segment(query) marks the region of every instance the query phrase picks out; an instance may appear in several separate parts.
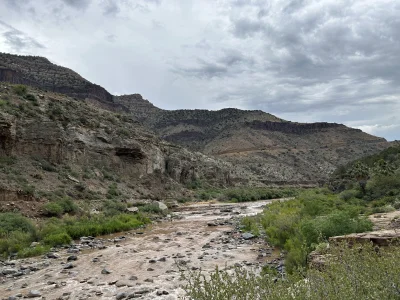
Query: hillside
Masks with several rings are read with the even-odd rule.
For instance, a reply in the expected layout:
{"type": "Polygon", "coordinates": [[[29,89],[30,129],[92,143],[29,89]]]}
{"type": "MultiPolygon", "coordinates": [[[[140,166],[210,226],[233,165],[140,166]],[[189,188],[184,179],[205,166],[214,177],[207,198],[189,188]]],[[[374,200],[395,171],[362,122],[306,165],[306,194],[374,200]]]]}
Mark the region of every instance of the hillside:
{"type": "Polygon", "coordinates": [[[267,113],[260,111],[249,111],[230,108],[217,111],[199,110],[181,110],[169,111],[158,109],[139,95],[115,97],[115,102],[126,105],[128,99],[131,99],[129,110],[136,117],[148,128],[159,135],[164,140],[225,160],[243,168],[254,174],[256,181],[268,184],[293,184],[312,185],[327,179],[328,175],[338,166],[360,157],[372,154],[389,146],[385,139],[373,136],[356,129],[333,123],[298,123],[286,121],[267,113]]]}
{"type": "MultiPolygon", "coordinates": [[[[290,122],[261,111],[249,111],[230,108],[217,111],[197,110],[181,110],[169,111],[158,108],[138,94],[119,96],[113,96],[103,88],[91,83],[71,70],[53,64],[43,57],[21,56],[0,53],[0,82],[21,83],[33,86],[45,91],[63,94],[72,97],[77,101],[93,104],[98,108],[121,113],[128,113],[136,123],[135,128],[140,127],[160,138],[160,143],[170,143],[184,147],[191,151],[198,151],[204,154],[229,163],[232,172],[238,174],[238,182],[252,184],[290,184],[313,185],[326,179],[336,167],[363,156],[372,154],[388,147],[389,143],[385,140],[339,124],[329,123],[314,123],[306,124],[290,122]]],[[[119,124],[121,130],[128,130],[133,125],[119,124]]],[[[102,120],[102,117],[93,119],[102,120]]]]}
{"type": "Polygon", "coordinates": [[[161,200],[180,197],[186,193],[185,187],[196,181],[202,181],[212,186],[227,186],[243,177],[252,177],[246,171],[235,168],[229,163],[208,157],[200,153],[194,153],[160,139],[126,114],[111,112],[62,94],[40,90],[36,88],[2,83],[1,87],[0,102],[0,207],[3,211],[21,211],[27,214],[41,214],[40,207],[45,202],[62,198],[68,196],[94,208],[103,205],[105,198],[127,202],[143,199],[161,200]]]}

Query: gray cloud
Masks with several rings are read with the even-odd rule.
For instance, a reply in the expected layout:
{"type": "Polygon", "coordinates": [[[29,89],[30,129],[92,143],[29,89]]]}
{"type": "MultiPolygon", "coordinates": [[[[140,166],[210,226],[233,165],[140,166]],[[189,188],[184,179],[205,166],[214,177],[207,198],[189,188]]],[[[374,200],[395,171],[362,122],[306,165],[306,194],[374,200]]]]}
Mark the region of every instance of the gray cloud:
{"type": "Polygon", "coordinates": [[[117,1],[111,0],[107,0],[106,2],[105,0],[104,11],[104,15],[115,16],[120,12],[120,8],[117,1]]]}
{"type": "Polygon", "coordinates": [[[18,30],[4,22],[3,23],[0,19],[0,28],[3,27],[4,31],[2,35],[5,39],[5,41],[13,50],[18,52],[32,49],[33,48],[38,48],[43,49],[46,47],[34,39],[28,36],[22,32],[18,30]]]}
{"type": "Polygon", "coordinates": [[[13,28],[0,26],[0,50],[48,56],[51,60],[76,70],[91,81],[102,85],[112,92],[125,93],[139,92],[160,107],[169,109],[184,108],[200,108],[219,109],[225,107],[236,107],[246,109],[260,109],[290,120],[303,122],[320,121],[342,122],[389,138],[400,138],[398,131],[400,122],[396,112],[400,109],[400,2],[390,0],[221,0],[217,1],[105,0],[92,1],[64,0],[6,0],[0,2],[0,18],[13,28]]]}
{"type": "MultiPolygon", "coordinates": [[[[214,60],[208,61],[203,60],[205,59],[197,59],[197,65],[183,68],[179,67],[172,68],[173,72],[186,76],[191,76],[196,77],[200,79],[210,79],[215,77],[232,76],[235,74],[243,73],[247,69],[254,65],[254,60],[248,57],[239,51],[231,49],[228,49],[223,51],[222,55],[214,60]]],[[[203,48],[205,42],[195,46],[197,47],[203,48]]]]}
{"type": "Polygon", "coordinates": [[[86,9],[89,5],[91,1],[92,0],[60,0],[69,6],[78,9],[86,9]]]}

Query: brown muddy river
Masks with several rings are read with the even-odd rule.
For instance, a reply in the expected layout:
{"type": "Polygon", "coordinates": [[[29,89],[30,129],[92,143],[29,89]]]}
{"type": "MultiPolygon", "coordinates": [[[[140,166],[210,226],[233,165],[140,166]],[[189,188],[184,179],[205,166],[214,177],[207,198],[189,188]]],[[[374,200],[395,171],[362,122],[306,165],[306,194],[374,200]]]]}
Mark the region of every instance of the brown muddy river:
{"type": "Polygon", "coordinates": [[[34,258],[7,262],[2,268],[14,270],[31,270],[19,276],[12,275],[0,277],[0,299],[7,299],[11,296],[27,296],[31,291],[32,297],[37,291],[37,299],[126,299],[130,298],[149,299],[183,299],[185,293],[181,287],[184,283],[179,269],[213,271],[217,265],[221,268],[230,267],[236,264],[257,270],[267,262],[275,261],[280,253],[268,247],[263,240],[258,238],[244,239],[236,225],[238,217],[258,214],[270,201],[259,201],[251,203],[223,204],[200,204],[181,207],[179,211],[173,213],[174,219],[155,223],[144,229],[94,239],[93,243],[99,241],[105,245],[104,249],[95,249],[89,250],[89,246],[83,246],[79,253],[67,253],[67,249],[56,252],[56,258],[34,258]],[[75,255],[78,260],[66,261],[71,255],[75,255]],[[119,239],[122,235],[126,239],[119,239]]]}

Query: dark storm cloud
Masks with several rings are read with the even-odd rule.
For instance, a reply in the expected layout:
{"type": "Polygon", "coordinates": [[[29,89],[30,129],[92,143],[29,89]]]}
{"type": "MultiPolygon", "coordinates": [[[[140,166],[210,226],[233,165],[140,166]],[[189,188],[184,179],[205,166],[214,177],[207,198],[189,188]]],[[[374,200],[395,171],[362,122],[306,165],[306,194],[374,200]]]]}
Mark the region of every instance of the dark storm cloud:
{"type": "Polygon", "coordinates": [[[44,50],[45,46],[41,44],[34,39],[28,36],[22,32],[18,30],[4,22],[3,23],[0,19],[0,29],[1,27],[6,30],[2,33],[2,35],[5,39],[6,43],[15,51],[20,51],[29,50],[33,48],[40,48],[44,50]]]}

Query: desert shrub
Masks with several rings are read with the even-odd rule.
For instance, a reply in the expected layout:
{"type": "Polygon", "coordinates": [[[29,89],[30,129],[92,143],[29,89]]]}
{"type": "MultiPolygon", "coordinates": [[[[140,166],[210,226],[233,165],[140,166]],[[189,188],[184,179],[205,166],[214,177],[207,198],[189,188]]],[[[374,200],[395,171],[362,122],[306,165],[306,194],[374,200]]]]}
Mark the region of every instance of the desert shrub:
{"type": "Polygon", "coordinates": [[[20,96],[22,96],[26,95],[27,91],[27,87],[24,85],[18,84],[20,85],[17,85],[13,86],[13,89],[14,93],[20,96]]]}
{"type": "Polygon", "coordinates": [[[350,216],[351,215],[344,211],[337,211],[325,216],[320,216],[314,219],[307,220],[301,223],[301,233],[304,237],[307,246],[310,246],[314,244],[318,244],[322,240],[326,240],[330,237],[352,233],[356,233],[368,231],[372,230],[372,222],[365,218],[354,218],[350,216]]]}
{"type": "Polygon", "coordinates": [[[355,198],[344,200],[339,196],[327,190],[310,190],[302,193],[295,199],[282,202],[275,202],[267,206],[260,218],[263,227],[271,243],[287,251],[286,261],[287,269],[290,272],[305,264],[308,253],[312,251],[318,243],[326,241],[332,236],[368,231],[372,229],[372,224],[368,219],[358,216],[366,208],[362,204],[363,200],[355,198]]]}
{"type": "Polygon", "coordinates": [[[182,204],[187,203],[192,201],[192,200],[191,198],[181,197],[183,198],[179,198],[178,197],[177,202],[182,204]]]}
{"type": "Polygon", "coordinates": [[[367,184],[366,190],[366,194],[365,198],[368,200],[375,200],[381,198],[385,196],[391,196],[400,195],[400,176],[396,175],[390,176],[374,176],[367,184]]]}
{"type": "Polygon", "coordinates": [[[377,253],[371,244],[364,244],[362,248],[358,247],[349,248],[343,245],[331,248],[330,252],[332,259],[327,260],[323,271],[312,269],[295,271],[292,275],[282,279],[275,274],[268,272],[257,275],[253,272],[240,268],[222,270],[216,269],[209,277],[199,272],[182,271],[182,275],[186,280],[185,289],[187,293],[187,299],[206,300],[210,299],[217,300],[234,299],[238,300],[259,299],[329,299],[336,300],[347,299],[351,300],[366,299],[400,299],[400,282],[398,262],[400,258],[400,250],[396,247],[382,248],[377,253]]]}
{"type": "Polygon", "coordinates": [[[162,210],[160,209],[158,204],[150,203],[151,204],[146,204],[142,206],[139,206],[139,211],[149,213],[159,214],[162,213],[162,210]]]}
{"type": "Polygon", "coordinates": [[[125,204],[119,201],[113,200],[108,200],[103,203],[102,211],[103,211],[105,215],[110,216],[119,214],[122,212],[126,211],[126,207],[127,208],[125,204]]]}
{"type": "Polygon", "coordinates": [[[18,251],[18,257],[20,258],[24,258],[38,256],[43,254],[49,251],[50,250],[50,246],[46,245],[38,245],[34,247],[27,247],[22,249],[18,251]]]}
{"type": "Polygon", "coordinates": [[[73,239],[77,239],[83,236],[96,236],[134,229],[150,222],[148,218],[140,214],[133,215],[121,214],[115,216],[107,217],[100,216],[92,218],[79,218],[75,216],[66,217],[62,219],[58,218],[50,218],[43,222],[40,222],[38,230],[28,219],[17,214],[5,213],[0,213],[0,254],[4,257],[17,253],[19,257],[27,257],[41,254],[48,250],[49,247],[69,244],[73,239]],[[44,243],[35,247],[29,247],[33,241],[38,241],[44,243]]]}
{"type": "Polygon", "coordinates": [[[116,183],[112,183],[109,187],[107,193],[107,197],[108,199],[112,199],[121,195],[122,194],[118,189],[118,187],[116,183]]]}
{"type": "Polygon", "coordinates": [[[346,190],[340,193],[340,197],[342,200],[347,201],[354,198],[360,198],[360,192],[356,190],[353,190],[349,189],[351,190],[346,190]]]}
{"type": "Polygon", "coordinates": [[[130,131],[128,129],[124,128],[119,128],[117,131],[117,135],[121,136],[122,137],[129,137],[130,135],[130,131]]]}
{"type": "Polygon", "coordinates": [[[258,236],[260,235],[259,225],[259,221],[257,216],[251,216],[253,217],[247,216],[241,219],[242,230],[249,232],[251,232],[253,235],[258,236]]]}
{"type": "Polygon", "coordinates": [[[51,202],[44,204],[42,208],[43,210],[43,214],[46,216],[51,217],[55,216],[58,217],[62,215],[64,211],[63,210],[62,206],[57,203],[58,202],[51,202]]]}
{"type": "Polygon", "coordinates": [[[53,202],[46,203],[43,207],[44,215],[51,217],[58,217],[66,213],[74,214],[78,211],[78,207],[77,206],[70,198],[65,197],[63,198],[53,202]]]}
{"type": "Polygon", "coordinates": [[[47,114],[51,120],[62,120],[64,116],[64,112],[62,107],[59,104],[50,102],[49,107],[47,110],[47,114]]]}
{"type": "Polygon", "coordinates": [[[11,213],[0,213],[0,236],[6,236],[11,233],[15,231],[27,232],[31,234],[32,235],[36,235],[36,229],[32,222],[28,219],[19,214],[11,213]]]}
{"type": "Polygon", "coordinates": [[[136,228],[150,221],[149,220],[140,215],[135,215],[121,214],[116,216],[106,217],[102,217],[77,219],[74,223],[68,224],[65,228],[68,235],[75,239],[76,239],[82,236],[95,236],[109,234],[121,231],[124,231],[136,228]]]}
{"type": "Polygon", "coordinates": [[[0,254],[4,257],[17,253],[30,245],[34,239],[31,233],[27,232],[23,232],[18,230],[19,231],[15,231],[9,232],[6,237],[0,238],[0,254]]]}
{"type": "Polygon", "coordinates": [[[40,166],[44,171],[53,172],[57,172],[57,168],[52,164],[46,160],[41,160],[40,162],[40,166]]]}
{"type": "Polygon", "coordinates": [[[275,202],[269,205],[261,217],[261,222],[270,241],[274,244],[280,247],[284,247],[285,243],[290,237],[295,235],[301,218],[301,204],[297,201],[287,201],[285,202],[275,202]]]}
{"type": "Polygon", "coordinates": [[[25,195],[30,196],[34,196],[35,194],[36,189],[35,186],[27,184],[24,184],[22,187],[22,191],[25,195]]]}
{"type": "Polygon", "coordinates": [[[47,245],[52,246],[58,246],[70,244],[72,242],[72,238],[70,236],[67,232],[62,232],[58,233],[50,234],[43,238],[43,242],[47,245]]]}
{"type": "Polygon", "coordinates": [[[78,211],[78,207],[77,206],[73,201],[73,200],[67,197],[64,197],[64,198],[56,202],[62,207],[64,213],[68,213],[73,214],[77,212],[78,211]]]}
{"type": "Polygon", "coordinates": [[[1,99],[0,102],[0,107],[4,107],[4,106],[8,105],[8,101],[1,99]]]}
{"type": "Polygon", "coordinates": [[[14,165],[17,161],[16,157],[12,156],[1,156],[0,159],[0,165],[3,166],[7,166],[14,165]]]}
{"type": "Polygon", "coordinates": [[[33,102],[37,102],[37,101],[36,97],[32,94],[26,94],[24,98],[28,100],[33,102]]]}
{"type": "Polygon", "coordinates": [[[237,202],[245,202],[252,201],[273,199],[291,197],[295,196],[299,192],[295,189],[289,188],[268,188],[246,187],[238,188],[216,189],[208,188],[210,189],[200,189],[201,185],[196,187],[198,191],[195,196],[198,199],[202,200],[206,200],[217,199],[222,201],[237,202]]]}

